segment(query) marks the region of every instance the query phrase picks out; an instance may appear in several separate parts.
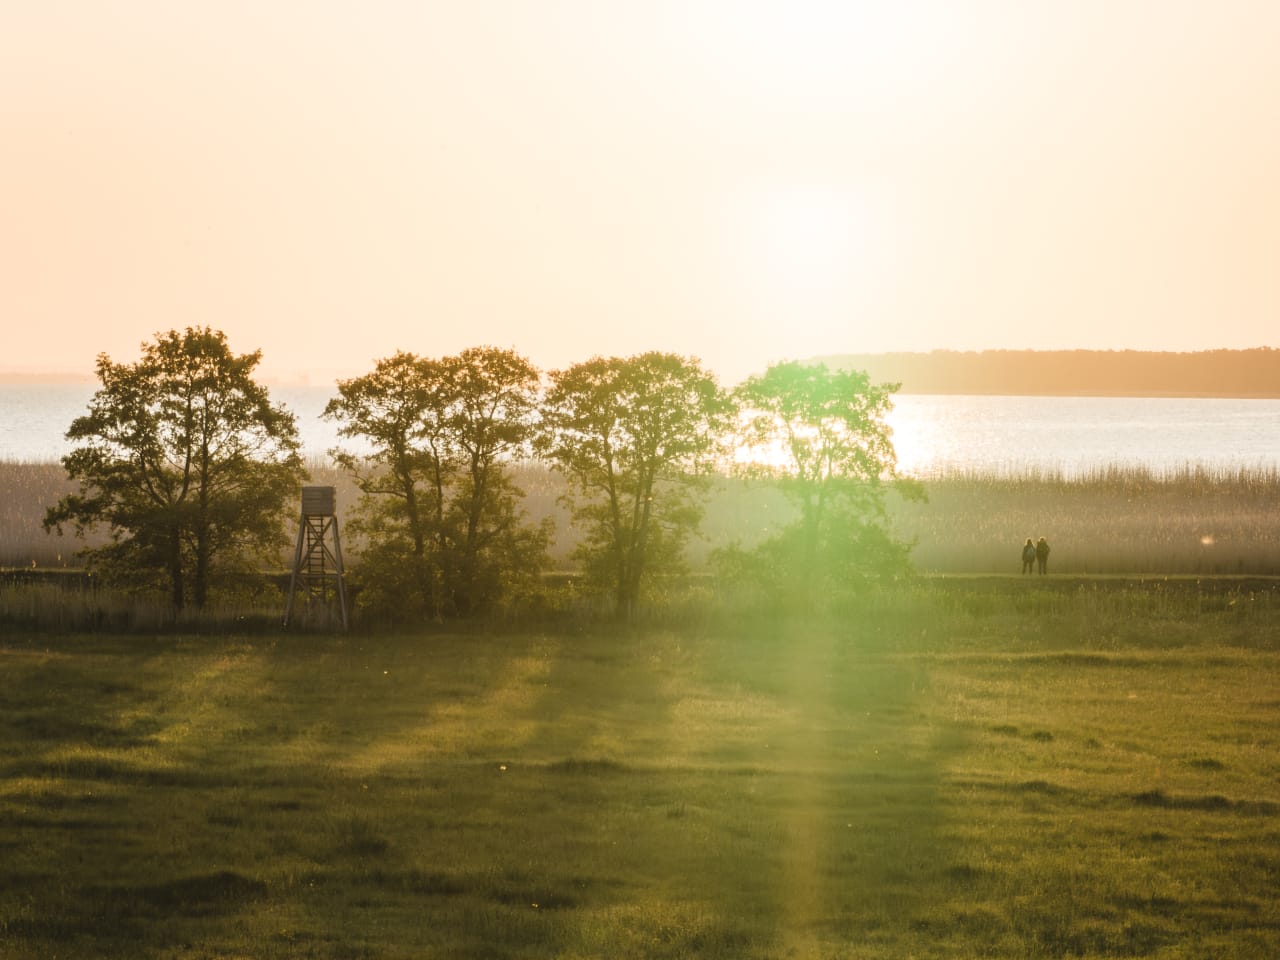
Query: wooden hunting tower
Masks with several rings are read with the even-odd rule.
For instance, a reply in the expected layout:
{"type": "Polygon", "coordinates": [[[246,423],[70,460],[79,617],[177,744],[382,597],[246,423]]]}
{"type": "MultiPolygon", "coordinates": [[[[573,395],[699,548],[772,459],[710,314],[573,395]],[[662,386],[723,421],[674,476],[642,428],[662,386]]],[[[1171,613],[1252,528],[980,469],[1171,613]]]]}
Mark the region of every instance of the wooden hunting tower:
{"type": "Polygon", "coordinates": [[[335,488],[331,486],[306,486],[302,488],[300,525],[284,620],[286,627],[290,623],[297,595],[301,591],[306,599],[302,617],[304,622],[322,621],[327,625],[332,624],[336,606],[342,629],[347,630],[348,620],[342,556],[335,507],[335,488]]]}

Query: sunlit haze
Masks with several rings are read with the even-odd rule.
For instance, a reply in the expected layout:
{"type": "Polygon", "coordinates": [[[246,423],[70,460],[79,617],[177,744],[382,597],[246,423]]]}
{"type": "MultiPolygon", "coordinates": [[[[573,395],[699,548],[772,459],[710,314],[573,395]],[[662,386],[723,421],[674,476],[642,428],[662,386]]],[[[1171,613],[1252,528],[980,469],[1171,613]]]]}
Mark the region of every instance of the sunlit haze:
{"type": "Polygon", "coordinates": [[[234,350],[263,349],[263,374],[289,382],[358,375],[397,349],[441,356],[479,343],[518,349],[543,368],[657,348],[698,356],[731,381],[776,360],[834,353],[997,348],[1200,349],[1275,345],[1280,292],[1280,4],[1265,2],[746,2],[223,2],[67,2],[5,4],[0,16],[0,309],[6,334],[0,372],[89,372],[99,351],[128,362],[157,330],[203,324],[226,330],[234,350]]]}

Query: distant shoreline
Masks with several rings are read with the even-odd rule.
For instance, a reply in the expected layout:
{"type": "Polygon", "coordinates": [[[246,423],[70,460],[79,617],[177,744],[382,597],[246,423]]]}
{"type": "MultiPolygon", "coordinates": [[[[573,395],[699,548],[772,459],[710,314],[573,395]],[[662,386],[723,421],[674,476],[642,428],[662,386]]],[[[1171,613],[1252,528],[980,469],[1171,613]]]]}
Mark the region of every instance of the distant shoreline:
{"type": "Polygon", "coordinates": [[[844,354],[815,358],[834,368],[865,370],[876,383],[900,383],[902,394],[945,396],[1076,397],[1211,399],[1280,399],[1280,349],[1264,347],[1242,350],[1217,350],[1183,353],[1168,352],[1075,350],[1069,351],[998,350],[974,352],[936,351],[925,353],[844,354]]]}
{"type": "MultiPolygon", "coordinates": [[[[811,358],[834,368],[865,370],[876,383],[900,383],[904,395],[1188,399],[1280,399],[1280,349],[1261,347],[1252,349],[1185,352],[1073,350],[1069,351],[1014,350],[905,352],[872,354],[835,354],[811,358]]],[[[93,386],[98,380],[88,373],[0,371],[0,386],[93,386]]],[[[288,383],[265,378],[267,389],[336,389],[336,383],[288,383]]]]}

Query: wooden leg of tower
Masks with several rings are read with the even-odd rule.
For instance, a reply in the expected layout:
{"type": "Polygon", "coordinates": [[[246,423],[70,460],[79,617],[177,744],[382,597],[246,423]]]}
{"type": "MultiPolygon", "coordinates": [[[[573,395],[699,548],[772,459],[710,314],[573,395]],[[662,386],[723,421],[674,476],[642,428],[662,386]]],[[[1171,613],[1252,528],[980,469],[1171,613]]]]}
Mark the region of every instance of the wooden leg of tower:
{"type": "Polygon", "coordinates": [[[283,624],[288,627],[291,617],[298,577],[303,555],[303,545],[307,523],[306,517],[301,515],[293,567],[291,575],[285,614],[283,624]]]}
{"type": "Polygon", "coordinates": [[[344,571],[337,520],[335,516],[332,521],[337,593],[342,625],[344,631],[348,630],[348,615],[345,592],[344,571]]]}

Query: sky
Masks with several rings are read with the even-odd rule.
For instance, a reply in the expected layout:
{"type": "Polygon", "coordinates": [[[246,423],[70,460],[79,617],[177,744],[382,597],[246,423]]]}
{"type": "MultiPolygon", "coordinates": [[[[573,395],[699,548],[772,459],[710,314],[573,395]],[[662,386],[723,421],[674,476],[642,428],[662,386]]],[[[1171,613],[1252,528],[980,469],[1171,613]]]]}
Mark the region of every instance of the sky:
{"type": "Polygon", "coordinates": [[[699,357],[729,383],[779,360],[828,354],[953,349],[1202,349],[1280,345],[1280,5],[1269,0],[896,0],[884,3],[733,0],[476,0],[472,2],[181,0],[0,1],[0,372],[91,374],[98,353],[129,363],[159,330],[208,325],[225,331],[236,352],[262,349],[264,378],[317,384],[359,375],[398,349],[439,357],[479,344],[514,348],[546,370],[599,356],[665,350],[699,357]]]}

